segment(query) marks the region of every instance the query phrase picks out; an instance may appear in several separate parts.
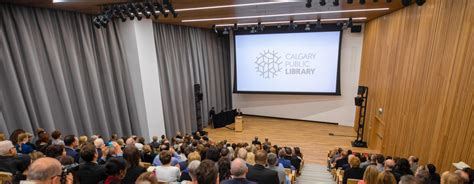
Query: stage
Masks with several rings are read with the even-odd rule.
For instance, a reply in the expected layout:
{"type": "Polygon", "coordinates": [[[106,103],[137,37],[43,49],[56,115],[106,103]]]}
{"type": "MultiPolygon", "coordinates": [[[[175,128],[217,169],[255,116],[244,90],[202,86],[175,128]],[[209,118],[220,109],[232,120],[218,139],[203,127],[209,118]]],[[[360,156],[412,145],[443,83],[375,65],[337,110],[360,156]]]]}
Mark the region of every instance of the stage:
{"type": "Polygon", "coordinates": [[[236,132],[225,127],[216,129],[206,128],[205,131],[208,131],[210,138],[217,141],[226,139],[231,142],[251,142],[255,136],[259,136],[259,140],[263,142],[265,138],[269,138],[270,143],[280,146],[300,147],[301,150],[304,156],[305,163],[327,164],[327,154],[328,150],[337,147],[341,147],[345,149],[351,149],[356,152],[363,152],[376,153],[376,151],[365,148],[355,148],[351,147],[351,143],[355,138],[356,134],[354,131],[353,127],[334,125],[321,123],[273,118],[269,118],[250,116],[244,116],[243,132],[236,132]],[[330,136],[329,133],[334,133],[335,136],[330,136]]]}

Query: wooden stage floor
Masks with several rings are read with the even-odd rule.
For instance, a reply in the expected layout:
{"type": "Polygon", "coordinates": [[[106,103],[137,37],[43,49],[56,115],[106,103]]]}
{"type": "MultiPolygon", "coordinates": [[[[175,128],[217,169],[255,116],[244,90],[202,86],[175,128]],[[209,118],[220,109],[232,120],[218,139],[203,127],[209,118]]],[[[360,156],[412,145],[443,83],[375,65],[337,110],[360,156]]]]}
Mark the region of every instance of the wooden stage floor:
{"type": "Polygon", "coordinates": [[[220,128],[216,129],[206,128],[205,131],[208,131],[210,138],[216,141],[227,140],[231,142],[251,142],[255,136],[259,137],[260,141],[264,141],[265,138],[269,138],[270,143],[280,146],[300,147],[301,150],[304,156],[305,163],[326,164],[327,155],[327,151],[336,147],[341,147],[345,149],[350,149],[357,152],[364,152],[375,153],[376,151],[365,148],[355,148],[351,147],[351,143],[355,138],[356,134],[352,127],[302,121],[278,119],[276,118],[269,118],[250,116],[244,116],[243,132],[236,132],[227,128],[220,128]],[[330,136],[329,133],[334,133],[336,136],[330,136]]]}

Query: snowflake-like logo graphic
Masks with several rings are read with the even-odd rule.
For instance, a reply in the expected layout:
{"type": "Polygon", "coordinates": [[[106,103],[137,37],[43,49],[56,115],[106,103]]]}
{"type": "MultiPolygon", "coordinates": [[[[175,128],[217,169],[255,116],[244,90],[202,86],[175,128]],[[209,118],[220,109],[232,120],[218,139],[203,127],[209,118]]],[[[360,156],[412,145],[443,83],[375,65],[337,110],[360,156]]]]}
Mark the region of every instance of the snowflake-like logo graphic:
{"type": "Polygon", "coordinates": [[[255,62],[256,66],[256,70],[260,75],[262,77],[267,79],[276,77],[277,73],[282,71],[282,66],[281,68],[282,61],[280,61],[281,58],[276,51],[273,51],[267,50],[259,54],[261,55],[257,57],[255,62]]]}

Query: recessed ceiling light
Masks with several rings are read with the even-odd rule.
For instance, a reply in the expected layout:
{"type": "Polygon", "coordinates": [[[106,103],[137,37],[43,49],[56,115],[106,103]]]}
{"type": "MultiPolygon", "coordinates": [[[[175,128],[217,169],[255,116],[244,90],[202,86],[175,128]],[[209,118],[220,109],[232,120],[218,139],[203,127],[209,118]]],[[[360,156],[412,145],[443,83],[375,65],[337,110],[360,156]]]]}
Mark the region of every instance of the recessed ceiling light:
{"type": "Polygon", "coordinates": [[[266,18],[273,17],[291,16],[306,15],[329,14],[338,13],[359,12],[380,11],[386,11],[390,9],[388,8],[375,8],[371,9],[363,9],[343,10],[326,11],[310,12],[294,13],[278,14],[262,15],[250,16],[230,17],[213,18],[197,19],[191,19],[183,20],[180,22],[197,22],[214,21],[225,20],[246,19],[266,18]]]}
{"type": "Polygon", "coordinates": [[[188,8],[176,9],[175,11],[183,12],[184,11],[204,10],[209,9],[229,8],[236,7],[254,6],[263,5],[274,4],[287,3],[289,2],[282,1],[284,2],[280,2],[276,1],[278,2],[266,2],[250,3],[238,4],[226,5],[212,6],[202,7],[188,8]]]}

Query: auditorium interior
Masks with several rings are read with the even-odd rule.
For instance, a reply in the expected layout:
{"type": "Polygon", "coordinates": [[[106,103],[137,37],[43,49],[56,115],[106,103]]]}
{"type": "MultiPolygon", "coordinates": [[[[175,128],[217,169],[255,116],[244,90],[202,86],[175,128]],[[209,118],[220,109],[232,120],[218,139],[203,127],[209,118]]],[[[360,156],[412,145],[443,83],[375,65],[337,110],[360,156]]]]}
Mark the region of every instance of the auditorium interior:
{"type": "Polygon", "coordinates": [[[474,184],[474,0],[0,0],[0,183],[53,183],[156,184],[160,183],[227,184],[474,184]]]}

